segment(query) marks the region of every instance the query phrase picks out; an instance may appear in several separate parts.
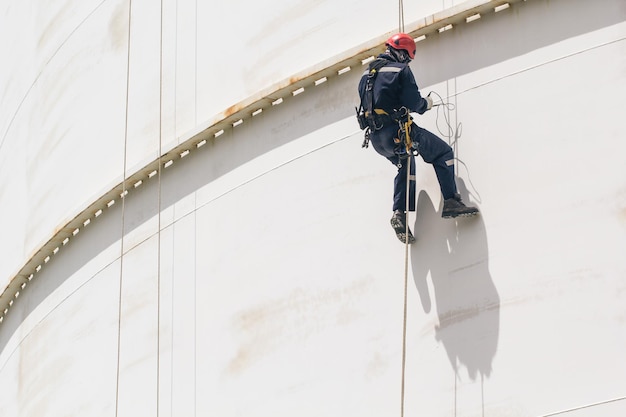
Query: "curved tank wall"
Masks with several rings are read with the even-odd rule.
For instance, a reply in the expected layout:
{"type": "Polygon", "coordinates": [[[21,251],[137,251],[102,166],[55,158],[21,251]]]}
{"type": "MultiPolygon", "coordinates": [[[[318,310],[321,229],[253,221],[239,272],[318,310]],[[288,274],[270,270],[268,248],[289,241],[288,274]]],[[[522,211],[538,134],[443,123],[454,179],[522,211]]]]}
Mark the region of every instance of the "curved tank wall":
{"type": "Polygon", "coordinates": [[[422,91],[436,91],[448,104],[416,117],[417,123],[447,139],[457,152],[457,182],[464,199],[481,208],[480,217],[455,221],[441,219],[441,199],[432,167],[417,159],[418,210],[409,217],[418,240],[406,253],[389,226],[394,167],[370,149],[361,149],[362,133],[355,124],[356,86],[363,69],[360,61],[398,27],[398,9],[373,2],[274,1],[271,6],[238,0],[218,9],[208,1],[70,1],[48,4],[31,0],[6,2],[0,9],[2,43],[0,51],[8,59],[0,69],[0,225],[6,236],[0,242],[0,284],[3,288],[0,330],[0,416],[145,416],[149,415],[302,416],[390,415],[479,416],[623,416],[626,412],[626,308],[623,300],[626,289],[626,165],[619,160],[626,150],[626,129],[621,121],[626,110],[626,6],[622,1],[532,0],[506,3],[483,0],[414,2],[405,4],[406,30],[420,39],[412,67],[422,91]],[[403,346],[406,268],[406,350],[403,346]]]}

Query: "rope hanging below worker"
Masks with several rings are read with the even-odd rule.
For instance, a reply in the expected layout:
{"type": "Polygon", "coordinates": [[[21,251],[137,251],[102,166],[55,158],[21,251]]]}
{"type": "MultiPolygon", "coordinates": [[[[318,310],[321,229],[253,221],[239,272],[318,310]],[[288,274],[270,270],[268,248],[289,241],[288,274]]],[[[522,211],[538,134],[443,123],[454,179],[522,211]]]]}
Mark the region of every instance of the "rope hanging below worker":
{"type": "MultiPolygon", "coordinates": [[[[405,222],[405,253],[404,276],[404,296],[403,319],[402,355],[401,395],[401,411],[400,416],[404,417],[404,405],[405,383],[406,355],[407,312],[408,276],[409,241],[409,230],[408,211],[410,199],[411,173],[411,159],[410,155],[407,159],[406,198],[407,218],[405,222]]],[[[410,117],[407,117],[407,120],[404,125],[404,138],[407,154],[411,155],[412,149],[412,145],[410,137],[410,117]]]]}
{"type": "MultiPolygon", "coordinates": [[[[411,183],[410,179],[411,165],[411,159],[410,155],[407,159],[406,200],[407,217],[405,223],[405,254],[404,277],[404,296],[403,319],[402,361],[401,392],[400,417],[404,417],[405,374],[406,364],[406,342],[407,320],[407,304],[408,282],[409,233],[408,211],[410,199],[410,189],[411,183]]],[[[407,111],[404,127],[404,138],[407,154],[412,154],[412,145],[410,137],[410,130],[411,118],[407,111]]],[[[403,0],[399,0],[399,32],[404,34],[404,15],[403,0]]]]}

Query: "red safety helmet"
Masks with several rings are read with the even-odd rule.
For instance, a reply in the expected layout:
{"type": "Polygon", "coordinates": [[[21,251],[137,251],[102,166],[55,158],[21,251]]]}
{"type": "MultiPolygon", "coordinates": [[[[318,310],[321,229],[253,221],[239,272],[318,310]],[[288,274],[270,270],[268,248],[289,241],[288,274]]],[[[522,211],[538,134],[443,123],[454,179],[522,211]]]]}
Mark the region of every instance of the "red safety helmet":
{"type": "Polygon", "coordinates": [[[410,58],[414,60],[416,50],[415,43],[414,39],[410,35],[403,33],[399,33],[392,36],[387,40],[386,45],[394,49],[399,50],[404,50],[408,53],[410,58]]]}

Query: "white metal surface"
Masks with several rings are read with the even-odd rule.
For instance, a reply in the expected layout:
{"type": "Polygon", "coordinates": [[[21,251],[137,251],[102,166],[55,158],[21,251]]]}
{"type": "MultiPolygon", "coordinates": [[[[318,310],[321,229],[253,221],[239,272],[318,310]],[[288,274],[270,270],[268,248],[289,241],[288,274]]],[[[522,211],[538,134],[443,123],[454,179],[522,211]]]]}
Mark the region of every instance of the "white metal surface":
{"type": "MultiPolygon", "coordinates": [[[[278,3],[272,12],[243,2],[220,12],[192,2],[153,4],[133,0],[129,27],[128,2],[68,5],[44,26],[59,39],[55,47],[35,49],[38,76],[16,70],[3,73],[3,93],[0,193],[2,227],[13,239],[2,246],[1,281],[27,282],[0,325],[0,416],[60,415],[399,415],[404,251],[389,228],[393,167],[371,149],[364,151],[353,114],[361,62],[397,23],[394,10],[380,9],[381,23],[364,25],[375,39],[363,45],[362,23],[325,2],[278,3]],[[238,51],[215,45],[220,26],[243,34],[255,71],[240,66],[238,51]],[[58,73],[72,80],[58,92],[58,109],[39,113],[43,97],[63,85],[58,73]],[[302,28],[301,51],[284,40],[302,28]],[[263,14],[292,18],[283,28],[272,24],[263,14]],[[232,28],[234,10],[250,10],[232,28]],[[335,75],[346,63],[359,65],[341,76],[335,75]],[[26,269],[42,265],[29,282],[26,269]],[[72,56],[85,67],[67,65],[72,56]],[[168,167],[149,177],[161,163],[168,167]],[[130,26],[130,55],[125,34],[130,26]],[[95,82],[105,74],[112,82],[95,82]],[[263,113],[250,116],[263,103],[263,113]],[[85,142],[85,132],[98,136],[85,142]],[[304,94],[290,94],[304,85],[304,94]]],[[[493,13],[496,2],[467,1],[425,19],[414,19],[437,11],[437,1],[425,4],[406,27],[415,35],[428,31],[412,66],[423,89],[436,91],[456,106],[448,115],[457,134],[458,182],[465,199],[481,206],[481,218],[448,222],[440,218],[440,197],[431,166],[418,162],[418,215],[410,217],[419,241],[410,250],[405,415],[622,416],[626,409],[624,306],[625,169],[616,159],[626,148],[623,124],[626,64],[626,9],[622,2],[546,1],[532,0],[493,13]],[[480,11],[481,19],[457,24],[480,11]],[[452,22],[453,30],[437,31],[452,22]]],[[[444,115],[432,111],[416,120],[436,133],[444,115]]],[[[25,3],[5,10],[3,22],[19,18],[28,21],[25,3]]]]}

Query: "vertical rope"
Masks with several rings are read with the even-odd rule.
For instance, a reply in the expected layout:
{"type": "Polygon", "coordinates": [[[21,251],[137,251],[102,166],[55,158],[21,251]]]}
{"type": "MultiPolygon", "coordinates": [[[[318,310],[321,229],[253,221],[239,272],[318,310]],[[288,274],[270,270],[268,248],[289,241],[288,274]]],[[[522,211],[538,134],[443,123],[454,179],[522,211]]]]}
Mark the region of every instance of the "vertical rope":
{"type": "MultiPolygon", "coordinates": [[[[170,264],[170,286],[171,290],[170,299],[170,325],[169,346],[170,372],[171,378],[169,386],[169,394],[170,404],[169,415],[174,415],[174,404],[173,397],[174,393],[173,374],[173,370],[175,366],[174,361],[174,323],[175,297],[174,274],[175,268],[173,260],[170,264]]],[[[175,1],[174,24],[174,52],[173,87],[173,101],[174,105],[173,116],[173,125],[174,135],[176,135],[177,129],[177,113],[178,109],[177,102],[177,85],[178,55],[178,0],[175,1]]],[[[170,247],[172,259],[174,258],[175,250],[176,222],[174,222],[171,228],[172,230],[170,247]]],[[[195,382],[193,386],[195,387],[195,382]]]]}
{"type": "MultiPolygon", "coordinates": [[[[407,164],[406,195],[405,207],[406,211],[405,226],[405,253],[404,276],[404,299],[403,322],[402,353],[401,389],[401,411],[400,416],[404,417],[405,376],[406,362],[406,340],[407,318],[407,306],[408,272],[409,244],[408,234],[409,230],[409,226],[408,216],[409,218],[410,185],[411,157],[407,157],[407,164]]],[[[407,139],[409,134],[407,129],[406,131],[407,139]]]]}
{"type": "Polygon", "coordinates": [[[457,85],[457,79],[455,76],[454,83],[454,119],[455,117],[454,124],[455,128],[452,132],[454,139],[454,147],[453,152],[455,157],[454,160],[454,175],[455,179],[458,178],[458,159],[459,145],[458,141],[460,133],[460,126],[458,120],[458,104],[457,85]]]}
{"type": "Polygon", "coordinates": [[[121,221],[120,258],[119,281],[118,308],[118,319],[116,381],[115,412],[115,416],[117,417],[119,412],[119,398],[120,368],[121,338],[121,329],[123,278],[124,245],[125,225],[125,205],[126,183],[127,160],[128,125],[130,70],[131,40],[131,26],[132,0],[129,0],[128,11],[128,23],[127,54],[126,94],[124,143],[123,156],[123,173],[121,201],[122,206],[121,221]]]}
{"type": "Polygon", "coordinates": [[[194,125],[196,125],[198,120],[198,42],[198,1],[196,0],[195,5],[195,25],[194,29],[195,33],[194,46],[195,51],[194,52],[194,125]]]}
{"type": "MultiPolygon", "coordinates": [[[[407,318],[407,303],[408,279],[409,235],[409,223],[410,183],[411,157],[407,157],[406,197],[405,206],[406,215],[405,220],[405,254],[404,277],[404,296],[403,319],[402,354],[401,387],[401,392],[400,417],[404,417],[405,378],[406,360],[406,340],[407,318]]],[[[404,13],[403,0],[399,0],[399,32],[404,33],[405,29],[404,22],[404,13]]],[[[404,144],[408,145],[410,140],[409,136],[408,123],[405,127],[406,136],[404,144]]],[[[410,148],[406,151],[410,153],[410,148]]]]}
{"type": "MultiPolygon", "coordinates": [[[[194,315],[194,326],[193,349],[194,361],[193,359],[194,367],[194,393],[193,397],[194,405],[194,417],[197,415],[197,395],[198,391],[197,386],[197,368],[198,370],[197,361],[197,334],[198,330],[197,309],[197,299],[198,295],[197,286],[197,276],[198,272],[197,267],[198,263],[197,260],[198,252],[197,243],[198,239],[197,236],[198,232],[197,215],[197,208],[194,212],[194,289],[193,307],[194,315]]],[[[194,196],[194,207],[197,207],[197,192],[194,196]]]]}
{"type": "MultiPolygon", "coordinates": [[[[197,192],[194,197],[194,207],[196,208],[194,211],[194,301],[194,383],[194,417],[197,415],[197,395],[198,391],[197,386],[197,356],[197,296],[197,252],[197,192]]],[[[198,115],[198,42],[198,0],[196,0],[194,5],[195,7],[195,25],[194,30],[195,32],[194,45],[195,50],[194,57],[194,125],[197,124],[198,115]]]]}
{"type": "Polygon", "coordinates": [[[160,45],[159,49],[160,53],[159,80],[159,124],[158,167],[158,197],[157,208],[158,212],[157,249],[157,345],[156,358],[157,366],[156,389],[156,416],[159,417],[160,401],[160,341],[161,319],[161,203],[161,193],[162,189],[161,180],[161,173],[162,167],[161,163],[162,147],[162,125],[163,103],[163,0],[161,0],[160,7],[160,45]]]}

